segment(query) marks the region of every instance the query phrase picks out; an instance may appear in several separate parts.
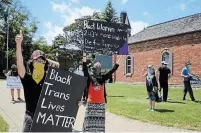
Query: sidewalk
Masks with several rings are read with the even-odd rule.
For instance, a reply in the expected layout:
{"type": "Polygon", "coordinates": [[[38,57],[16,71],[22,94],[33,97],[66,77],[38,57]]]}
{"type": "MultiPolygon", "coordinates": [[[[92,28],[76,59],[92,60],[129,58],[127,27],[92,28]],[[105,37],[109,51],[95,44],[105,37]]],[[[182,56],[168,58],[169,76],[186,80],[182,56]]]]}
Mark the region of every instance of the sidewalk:
{"type": "MultiPolygon", "coordinates": [[[[145,123],[129,119],[119,116],[110,113],[106,113],[106,132],[186,132],[186,130],[183,130],[161,126],[150,124],[145,123]]],[[[0,80],[0,115],[6,120],[9,125],[9,132],[21,132],[24,118],[25,105],[24,102],[18,103],[13,104],[11,101],[10,91],[6,88],[5,83],[7,82],[0,80]]],[[[78,112],[74,129],[77,131],[81,131],[84,117],[85,110],[84,106],[81,106],[78,112]]],[[[21,94],[22,98],[24,98],[23,95],[23,91],[22,89],[21,94]]],[[[15,91],[15,96],[17,96],[16,93],[15,91]]]]}

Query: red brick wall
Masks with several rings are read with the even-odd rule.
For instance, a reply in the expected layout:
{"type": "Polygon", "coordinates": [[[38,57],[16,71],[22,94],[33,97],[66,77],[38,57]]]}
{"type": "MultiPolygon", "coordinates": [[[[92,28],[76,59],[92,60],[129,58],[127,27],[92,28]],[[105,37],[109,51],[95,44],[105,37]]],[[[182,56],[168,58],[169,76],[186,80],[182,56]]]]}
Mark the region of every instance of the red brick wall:
{"type": "Polygon", "coordinates": [[[120,66],[116,73],[116,82],[144,82],[145,80],[142,76],[142,69],[146,68],[148,64],[153,64],[155,69],[159,69],[158,68],[160,64],[160,56],[162,51],[166,48],[167,48],[171,51],[173,55],[172,60],[173,58],[173,74],[169,82],[172,84],[178,84],[182,83],[182,79],[180,75],[181,73],[182,68],[183,68],[186,61],[190,61],[192,63],[191,72],[201,77],[201,32],[197,32],[195,33],[191,33],[165,38],[144,42],[129,45],[129,48],[130,54],[134,56],[134,73],[132,76],[128,77],[124,75],[124,58],[118,56],[116,61],[120,60],[119,61],[120,66]]]}

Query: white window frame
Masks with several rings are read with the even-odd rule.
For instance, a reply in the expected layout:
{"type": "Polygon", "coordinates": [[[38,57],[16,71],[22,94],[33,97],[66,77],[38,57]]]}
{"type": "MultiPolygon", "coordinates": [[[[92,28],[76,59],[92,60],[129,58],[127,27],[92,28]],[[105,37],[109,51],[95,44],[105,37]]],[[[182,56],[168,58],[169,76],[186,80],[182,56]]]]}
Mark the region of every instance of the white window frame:
{"type": "Polygon", "coordinates": [[[168,63],[167,67],[171,70],[171,74],[173,74],[173,55],[171,51],[166,49],[162,51],[160,55],[160,65],[158,66],[161,66],[161,62],[164,61],[164,57],[163,59],[164,55],[164,54],[168,53],[169,55],[169,61],[166,63],[168,63]]]}
{"type": "Polygon", "coordinates": [[[125,61],[124,65],[125,65],[124,75],[128,76],[132,76],[134,72],[134,57],[130,55],[129,55],[125,57],[125,61]],[[129,59],[131,64],[128,64],[128,63],[129,59]],[[130,67],[130,72],[128,72],[128,71],[130,67]]]}

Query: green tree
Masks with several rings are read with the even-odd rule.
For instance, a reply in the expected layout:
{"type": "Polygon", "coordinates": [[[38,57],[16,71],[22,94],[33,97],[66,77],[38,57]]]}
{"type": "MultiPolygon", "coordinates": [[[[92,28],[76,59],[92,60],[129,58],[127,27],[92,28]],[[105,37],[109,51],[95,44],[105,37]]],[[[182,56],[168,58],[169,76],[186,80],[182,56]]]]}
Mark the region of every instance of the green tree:
{"type": "Polygon", "coordinates": [[[108,2],[103,12],[102,13],[102,18],[101,19],[107,22],[115,22],[113,23],[119,22],[119,17],[118,17],[115,9],[114,9],[110,0],[108,0],[108,2]]]}
{"type": "MultiPolygon", "coordinates": [[[[81,62],[82,56],[82,51],[84,47],[83,36],[83,21],[84,19],[93,20],[103,21],[110,22],[115,22],[113,23],[119,22],[118,16],[115,14],[117,14],[115,10],[112,6],[112,4],[110,0],[109,0],[103,12],[94,12],[93,15],[89,16],[84,16],[76,21],[76,22],[69,25],[63,28],[64,35],[57,35],[53,41],[53,46],[58,53],[60,53],[60,56],[68,54],[74,55],[70,58],[75,62],[73,63],[78,64],[74,66],[76,67],[81,62]],[[80,50],[65,50],[65,48],[71,47],[69,46],[73,46],[78,48],[80,50]],[[62,50],[61,48],[62,46],[62,50]],[[81,56],[78,56],[79,55],[81,56]]],[[[88,62],[93,62],[89,60],[88,60],[88,62]]],[[[67,59],[67,56],[66,57],[67,59]]]]}
{"type": "MultiPolygon", "coordinates": [[[[9,13],[6,9],[6,5],[5,3],[1,3],[0,6],[1,13],[0,14],[0,21],[3,22],[1,26],[0,24],[0,31],[3,31],[3,34],[1,35],[3,39],[3,44],[0,45],[0,50],[3,49],[3,55],[0,62],[0,66],[3,66],[0,69],[5,69],[6,67],[6,60],[5,62],[6,56],[6,46],[7,38],[6,34],[7,32],[7,27],[9,24],[9,36],[8,40],[9,48],[9,68],[14,63],[16,63],[15,51],[16,49],[15,36],[22,30],[24,38],[23,43],[23,53],[25,63],[30,57],[31,53],[33,50],[32,39],[37,29],[37,22],[35,21],[33,21],[33,19],[27,9],[21,4],[20,0],[15,0],[11,1],[9,13]]],[[[0,44],[1,42],[2,44],[2,41],[0,41],[0,44]]],[[[1,52],[0,54],[2,54],[2,52],[0,51],[1,52]]]]}

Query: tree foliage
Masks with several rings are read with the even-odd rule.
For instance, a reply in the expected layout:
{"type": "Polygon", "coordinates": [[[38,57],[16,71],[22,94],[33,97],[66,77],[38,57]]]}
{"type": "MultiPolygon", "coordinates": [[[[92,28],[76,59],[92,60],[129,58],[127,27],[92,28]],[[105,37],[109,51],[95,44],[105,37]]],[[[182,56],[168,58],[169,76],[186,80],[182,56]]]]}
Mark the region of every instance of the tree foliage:
{"type": "Polygon", "coordinates": [[[107,22],[113,22],[114,23],[119,22],[119,17],[118,17],[115,9],[114,9],[110,0],[108,0],[108,2],[103,12],[102,13],[102,20],[103,20],[107,22]]]}
{"type": "Polygon", "coordinates": [[[1,57],[0,62],[1,70],[6,68],[6,54],[7,48],[6,44],[7,40],[7,35],[8,25],[9,27],[8,47],[9,49],[9,68],[14,63],[16,63],[15,51],[16,49],[15,36],[20,33],[20,29],[23,33],[24,40],[23,41],[23,53],[25,63],[30,57],[31,53],[33,50],[32,39],[37,29],[37,23],[31,16],[31,15],[25,7],[21,4],[20,0],[12,0],[10,2],[12,3],[8,5],[8,4],[2,1],[1,0],[0,9],[0,23],[1,21],[0,30],[0,53],[1,57]]]}
{"type": "MultiPolygon", "coordinates": [[[[71,60],[77,65],[74,66],[78,66],[81,61],[82,57],[81,54],[84,47],[83,36],[83,21],[84,19],[101,21],[112,22],[118,22],[119,20],[116,12],[112,5],[111,1],[109,0],[103,12],[94,12],[93,15],[89,16],[84,16],[76,21],[76,22],[66,26],[66,27],[63,28],[63,35],[59,34],[61,35],[56,36],[54,40],[53,41],[53,47],[57,50],[54,50],[60,53],[63,53],[59,55],[61,56],[62,54],[65,55],[69,54],[73,56],[71,56],[71,60]],[[79,49],[79,51],[75,50],[63,50],[70,47],[75,47],[79,49]]],[[[93,61],[89,61],[87,62],[91,62],[93,61]]],[[[66,58],[68,58],[67,56],[66,58]]]]}

